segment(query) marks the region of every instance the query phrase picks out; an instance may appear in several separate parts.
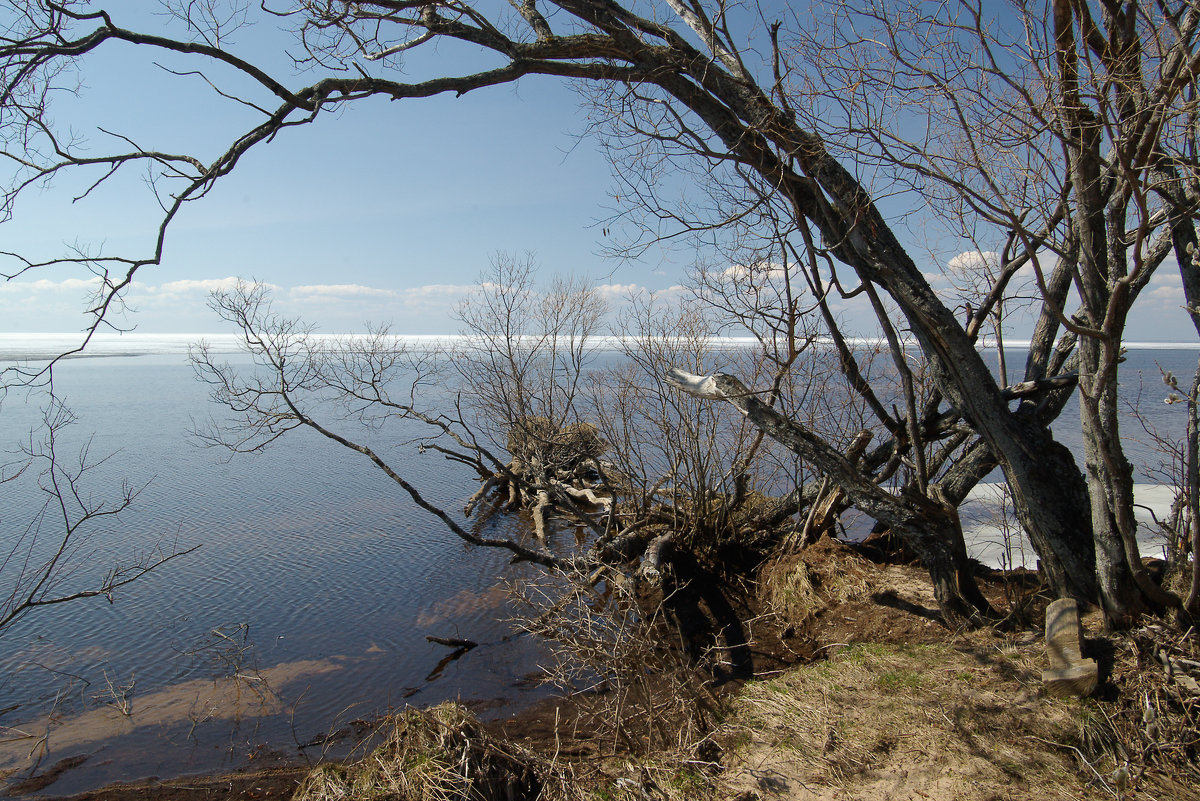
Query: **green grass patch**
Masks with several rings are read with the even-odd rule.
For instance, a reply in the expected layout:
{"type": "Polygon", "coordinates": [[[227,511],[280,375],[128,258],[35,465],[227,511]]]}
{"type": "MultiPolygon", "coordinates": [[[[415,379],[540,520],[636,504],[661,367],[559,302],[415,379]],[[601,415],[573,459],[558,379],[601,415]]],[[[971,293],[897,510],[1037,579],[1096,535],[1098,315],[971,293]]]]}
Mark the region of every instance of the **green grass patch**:
{"type": "Polygon", "coordinates": [[[876,682],[880,689],[891,692],[920,689],[924,683],[923,676],[914,671],[900,669],[883,673],[877,678],[876,682]]]}

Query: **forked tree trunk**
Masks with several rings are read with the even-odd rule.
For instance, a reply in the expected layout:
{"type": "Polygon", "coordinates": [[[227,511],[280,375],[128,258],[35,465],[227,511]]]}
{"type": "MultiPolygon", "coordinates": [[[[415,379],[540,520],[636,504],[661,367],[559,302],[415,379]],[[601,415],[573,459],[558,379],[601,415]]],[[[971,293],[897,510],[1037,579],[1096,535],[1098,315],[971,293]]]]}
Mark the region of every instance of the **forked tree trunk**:
{"type": "MultiPolygon", "coordinates": [[[[780,175],[783,188],[790,192],[799,216],[815,222],[839,259],[852,267],[863,281],[879,283],[897,304],[928,361],[938,389],[988,444],[1004,472],[1012,492],[1016,513],[1037,549],[1053,593],[1093,604],[1098,598],[1085,487],[1069,451],[1055,441],[1047,429],[1012,411],[979,353],[954,314],[939,299],[856,179],[824,149],[820,142],[781,118],[771,120],[776,130],[790,132],[804,158],[796,159],[808,179],[797,175],[791,167],[777,162],[759,166],[763,176],[780,175]],[[813,180],[840,204],[841,214],[828,215],[828,205],[817,200],[812,188],[813,180]]],[[[759,151],[749,152],[761,162],[769,160],[759,151]]],[[[739,142],[730,143],[735,152],[745,149],[739,142]]]]}
{"type": "Polygon", "coordinates": [[[698,376],[671,369],[668,380],[679,389],[698,397],[729,402],[760,430],[812,464],[843,490],[853,505],[891,528],[912,548],[930,573],[938,606],[945,622],[952,627],[978,625],[992,611],[975,583],[968,566],[964,549],[955,547],[955,541],[961,542],[961,531],[956,508],[938,499],[912,495],[897,496],[888,492],[866,477],[856,465],[814,433],[757,399],[737,378],[727,375],[698,376]]]}

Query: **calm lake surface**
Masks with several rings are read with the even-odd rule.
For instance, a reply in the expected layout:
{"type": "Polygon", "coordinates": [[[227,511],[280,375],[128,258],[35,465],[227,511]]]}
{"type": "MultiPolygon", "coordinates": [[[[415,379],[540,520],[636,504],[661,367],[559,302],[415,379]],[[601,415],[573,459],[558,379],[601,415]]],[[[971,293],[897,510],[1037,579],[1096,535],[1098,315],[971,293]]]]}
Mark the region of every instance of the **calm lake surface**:
{"type": "MultiPolygon", "coordinates": [[[[86,764],[68,772],[47,791],[62,794],[114,780],[238,766],[265,747],[295,756],[298,745],[396,707],[461,698],[497,715],[526,704],[545,691],[536,687],[537,645],[524,637],[510,637],[503,577],[519,573],[498,550],[468,548],[360,456],[302,431],[263,454],[235,458],[196,446],[187,435],[193,420],[210,414],[206,391],[179,354],[75,359],[56,372],[57,388],[80,418],[61,451],[73,457],[92,431],[91,456],[115,455],[83,485],[101,498],[123,477],[143,489],[132,508],[95,529],[75,559],[80,571],[155,547],[202,547],[117,593],[114,604],[95,599],[34,611],[0,636],[0,741],[0,769],[21,765],[42,734],[51,716],[45,766],[77,754],[91,754],[86,764]],[[424,640],[429,635],[471,638],[482,645],[438,670],[449,649],[424,640]],[[129,697],[132,715],[121,715],[113,692],[135,682],[129,697]]],[[[478,482],[437,455],[416,456],[411,445],[401,461],[407,476],[446,509],[460,509],[478,482]]],[[[42,498],[4,486],[0,549],[19,535],[42,498]]],[[[10,443],[33,425],[37,410],[10,397],[3,407],[4,439],[10,443]]],[[[497,518],[492,525],[514,525],[516,521],[497,518]]]]}
{"type": "MultiPolygon", "coordinates": [[[[144,337],[103,352],[126,355],[73,359],[55,371],[58,389],[79,417],[62,452],[73,456],[90,436],[92,457],[114,454],[83,486],[103,498],[122,477],[143,488],[133,508],[95,528],[75,557],[81,575],[147,549],[203,547],[118,593],[112,605],[100,598],[33,612],[0,636],[0,769],[28,769],[30,752],[45,751],[40,769],[81,754],[88,759],[45,790],[61,795],[114,781],[239,767],[271,753],[320,757],[326,735],[348,729],[334,750],[354,743],[355,722],[409,704],[425,705],[456,698],[476,703],[483,716],[509,714],[547,692],[537,686],[539,646],[527,637],[511,636],[505,578],[521,574],[500,551],[467,548],[362,457],[302,431],[262,454],[228,460],[222,452],[198,447],[187,435],[194,422],[212,413],[205,386],[196,380],[183,355],[186,337],[144,337]],[[456,661],[441,664],[449,649],[426,642],[425,635],[464,637],[483,644],[456,661]]],[[[1126,386],[1145,385],[1143,412],[1178,437],[1183,431],[1184,407],[1164,405],[1159,365],[1188,380],[1196,366],[1196,349],[1132,350],[1122,376],[1126,386]]],[[[401,431],[388,442],[409,479],[446,510],[459,510],[478,485],[471,474],[434,454],[418,456],[401,431]]],[[[0,554],[7,554],[43,498],[0,484],[0,554]]],[[[38,408],[10,394],[0,416],[5,447],[17,441],[36,423],[38,408]]],[[[33,342],[6,334],[0,337],[0,359],[31,358],[61,346],[49,337],[33,342]]],[[[1060,437],[1075,448],[1077,412],[1066,411],[1060,437]]],[[[1134,461],[1156,460],[1152,447],[1134,444],[1134,461]]],[[[517,519],[495,518],[488,526],[518,527],[517,519]]],[[[1146,439],[1132,424],[1130,439],[1146,439]]]]}

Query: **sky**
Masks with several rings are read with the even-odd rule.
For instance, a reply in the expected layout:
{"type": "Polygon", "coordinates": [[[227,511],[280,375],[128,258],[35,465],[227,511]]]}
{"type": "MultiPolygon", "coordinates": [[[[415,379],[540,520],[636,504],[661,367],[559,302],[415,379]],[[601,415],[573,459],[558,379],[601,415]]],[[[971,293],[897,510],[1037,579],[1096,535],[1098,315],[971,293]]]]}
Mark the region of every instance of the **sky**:
{"type": "MultiPolygon", "coordinates": [[[[639,289],[682,298],[687,267],[695,255],[682,248],[654,247],[634,261],[620,261],[602,256],[615,185],[610,165],[587,129],[587,110],[573,87],[559,80],[536,78],[463,96],[399,102],[370,101],[282,133],[272,144],[256,148],[201,201],[189,205],[168,231],[163,264],[143,269],[126,298],[129,310],[111,321],[147,334],[225,330],[205,303],[209,292],[245,278],[269,284],[280,312],[301,317],[327,332],[362,331],[367,323],[389,323],[397,333],[452,333],[458,329],[450,310],[472,291],[494,254],[533,252],[545,275],[582,275],[614,302],[639,289]]],[[[195,76],[171,76],[153,62],[178,70],[194,69],[197,63],[118,42],[85,59],[79,70],[80,92],[56,99],[55,121],[101,150],[111,139],[104,131],[121,132],[144,146],[211,157],[253,122],[253,114],[208,92],[195,76]]],[[[111,178],[85,199],[72,202],[100,173],[62,177],[21,199],[11,220],[0,226],[1,250],[52,259],[73,246],[108,253],[148,253],[159,219],[141,172],[111,178]]],[[[75,331],[87,324],[82,312],[93,284],[85,273],[49,269],[0,284],[0,333],[75,331]]],[[[1190,341],[1196,337],[1182,306],[1182,291],[1173,265],[1164,265],[1130,323],[1129,340],[1190,341]]],[[[235,51],[276,54],[266,61],[296,87],[313,79],[294,74],[279,33],[260,25],[234,36],[235,51]]],[[[168,33],[166,18],[123,10],[117,24],[168,33]]],[[[483,65],[471,54],[442,51],[435,55],[463,69],[483,65]]],[[[852,322],[867,319],[861,304],[841,309],[852,322]]],[[[406,67],[414,78],[430,67],[417,60],[406,67]]],[[[948,283],[931,263],[927,271],[937,287],[948,283]]],[[[219,70],[209,77],[229,81],[219,70]]]]}

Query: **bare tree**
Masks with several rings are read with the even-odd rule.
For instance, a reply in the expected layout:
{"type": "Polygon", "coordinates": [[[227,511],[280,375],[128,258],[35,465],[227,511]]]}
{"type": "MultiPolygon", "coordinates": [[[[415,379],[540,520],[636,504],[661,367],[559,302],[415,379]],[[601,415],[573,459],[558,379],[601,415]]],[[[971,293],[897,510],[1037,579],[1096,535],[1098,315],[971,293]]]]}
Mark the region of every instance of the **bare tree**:
{"type": "MultiPolygon", "coordinates": [[[[1111,621],[1124,625],[1140,609],[1178,607],[1179,599],[1161,590],[1144,571],[1135,538],[1131,467],[1122,451],[1117,378],[1124,330],[1132,304],[1166,257],[1175,252],[1187,287],[1193,266],[1180,255],[1194,234],[1195,203],[1185,188],[1195,184],[1193,84],[1197,19],[1194,7],[1136,3],[1018,2],[1008,11],[969,1],[940,8],[868,1],[823,6],[819,25],[799,31],[793,45],[827,66],[798,92],[797,114],[843,155],[882,175],[876,184],[925,198],[950,235],[976,247],[982,285],[965,330],[973,336],[1001,312],[1018,273],[1031,272],[1043,308],[1024,377],[1029,382],[1077,372],[1098,586],[1111,621]],[[885,124],[902,116],[905,126],[885,124]],[[993,266],[981,251],[995,253],[993,266]],[[1078,349],[1068,366],[1063,356],[1078,349]]],[[[1045,416],[1045,403],[1026,400],[1017,416],[1045,416]]]]}
{"type": "MultiPolygon", "coordinates": [[[[665,388],[662,372],[685,355],[698,353],[707,328],[641,324],[641,334],[626,341],[632,365],[609,367],[593,364],[603,306],[593,291],[559,279],[543,290],[536,285],[530,262],[499,257],[478,290],[458,308],[464,337],[451,345],[411,347],[382,329],[367,337],[321,337],[297,321],[275,315],[265,287],[246,284],[213,295],[211,305],[223,318],[236,324],[255,365],[250,371],[217,361],[203,343],[192,351],[192,364],[225,414],[197,433],[207,443],[238,453],[259,451],[303,427],[361,454],[460,537],[471,544],[507,548],[518,558],[557,569],[571,565],[571,556],[553,554],[550,517],[559,516],[594,532],[585,560],[590,565],[636,563],[656,535],[729,529],[732,466],[745,461],[746,428],[718,408],[705,408],[665,388]],[[480,521],[495,511],[530,510],[538,543],[482,536],[433,503],[404,476],[397,460],[373,442],[384,436],[404,436],[421,452],[470,467],[482,484],[463,510],[480,521]],[[649,380],[633,379],[628,367],[649,380]]],[[[648,305],[644,310],[657,321],[663,316],[648,305]]]]}
{"type": "MultiPolygon", "coordinates": [[[[95,529],[109,519],[115,519],[133,504],[139,490],[125,483],[112,499],[94,500],[86,479],[108,459],[93,457],[89,443],[79,450],[76,460],[64,458],[61,440],[66,429],[76,421],[70,410],[51,394],[43,412],[42,428],[31,432],[15,461],[0,468],[0,482],[15,498],[17,489],[27,492],[34,489],[45,499],[28,520],[17,521],[7,553],[0,553],[0,617],[0,637],[17,620],[36,609],[94,597],[106,597],[111,604],[115,592],[174,559],[197,550],[198,546],[183,550],[160,543],[126,562],[118,562],[102,573],[96,574],[95,529]]],[[[12,526],[11,516],[3,522],[12,526]]]]}
{"type": "MultiPolygon", "coordinates": [[[[1047,8],[1022,4],[1007,18],[986,4],[838,4],[810,19],[808,9],[753,9],[730,3],[674,0],[639,11],[601,0],[513,3],[513,14],[470,2],[359,2],[232,5],[227,13],[182,14],[187,29],[177,38],[123,28],[114,13],[44,0],[14,6],[0,42],[0,130],[16,176],[8,185],[8,207],[41,180],[71,170],[99,170],[92,192],[116,173],[145,166],[165,213],[144,255],[15,258],[10,276],[70,262],[101,276],[102,289],[92,308],[98,324],[141,268],[162,261],[168,227],[183,204],[199,199],[252,149],[343,106],[372,96],[399,100],[475,91],[538,74],[577,80],[592,97],[595,128],[620,162],[633,246],[688,234],[713,240],[769,225],[758,241],[782,238],[815,311],[841,343],[828,299],[861,296],[875,309],[903,390],[893,410],[874,398],[846,349],[838,345],[841,367],[884,426],[907,493],[901,500],[882,498],[878,484],[805,426],[746,407],[747,419],[804,456],[817,469],[923,549],[946,617],[961,619],[985,610],[964,572],[953,511],[971,484],[998,464],[1055,593],[1102,603],[1113,623],[1127,625],[1140,608],[1179,605],[1149,580],[1135,550],[1129,472],[1114,415],[1121,332],[1140,289],[1167,254],[1194,243],[1193,97],[1197,11],[1188,4],[1054,2],[1047,8]],[[89,52],[130,44],[189,57],[218,97],[256,111],[257,123],[204,158],[121,142],[111,151],[86,150],[52,123],[48,88],[69,80],[64,70],[89,52]],[[900,190],[915,205],[953,219],[971,242],[997,241],[998,272],[965,323],[932,284],[879,201],[900,190]],[[976,345],[981,326],[1005,303],[1014,274],[1032,264],[1043,308],[1024,382],[1010,389],[998,383],[976,345]],[[293,86],[224,46],[227,30],[257,16],[292,28],[307,85],[293,86]],[[1077,341],[1088,479],[1046,428],[1072,379],[1066,361],[1077,341]],[[662,198],[653,178],[668,164],[690,171],[709,189],[705,202],[662,198]],[[468,75],[437,59],[438,42],[452,40],[495,56],[499,66],[468,75]],[[391,69],[420,47],[442,70],[426,80],[404,82],[391,69]],[[210,69],[218,64],[241,77],[232,84],[210,69]],[[904,134],[923,108],[930,124],[904,134]],[[1072,285],[1081,303],[1077,314],[1068,305],[1072,285]],[[914,371],[910,343],[922,356],[914,371]]],[[[717,395],[738,404],[744,385],[716,379],[717,395]]],[[[1192,261],[1179,258],[1187,289],[1200,292],[1192,261]]],[[[282,412],[283,399],[262,386],[253,397],[282,412]]],[[[275,426],[306,425],[290,407],[275,426]]]]}
{"type": "Polygon", "coordinates": [[[507,462],[488,448],[458,414],[422,410],[417,390],[436,371],[445,371],[435,354],[412,352],[397,344],[385,329],[364,338],[323,340],[295,320],[274,314],[266,288],[242,283],[232,290],[214,293],[210,304],[217,313],[240,328],[245,350],[253,357],[254,369],[248,372],[216,360],[204,342],[194,348],[190,358],[199,377],[210,385],[212,401],[228,410],[224,418],[194,432],[204,442],[237,453],[259,452],[294,430],[307,429],[359,454],[403,489],[417,505],[431,513],[468,544],[507,548],[515,558],[553,567],[567,564],[540,545],[529,546],[513,539],[487,537],[468,530],[442,509],[431,502],[390,463],[385,455],[362,439],[338,430],[337,422],[346,420],[360,432],[390,421],[414,421],[430,432],[419,440],[421,450],[435,452],[471,467],[484,479],[499,473],[517,486],[521,477],[507,462]]]}
{"type": "Polygon", "coordinates": [[[596,337],[607,307],[597,294],[577,280],[556,278],[545,292],[536,287],[536,266],[531,253],[519,259],[500,253],[493,260],[492,268],[480,277],[481,290],[466,298],[455,310],[466,339],[449,360],[459,378],[458,391],[472,431],[487,438],[493,451],[506,451],[511,458],[503,471],[489,475],[470,505],[494,489],[501,488],[510,509],[531,505],[537,536],[545,540],[548,526],[546,516],[555,505],[554,496],[570,495],[590,504],[599,502],[585,480],[604,448],[591,423],[584,419],[579,405],[586,372],[595,357],[596,337]]]}

